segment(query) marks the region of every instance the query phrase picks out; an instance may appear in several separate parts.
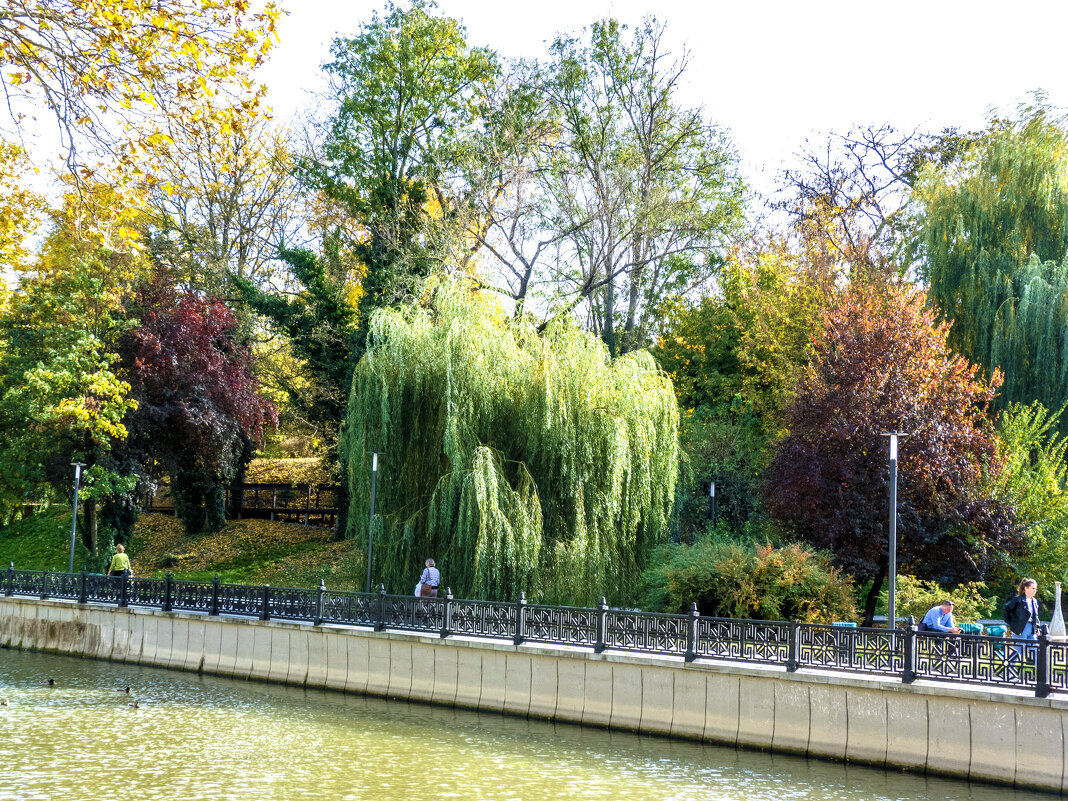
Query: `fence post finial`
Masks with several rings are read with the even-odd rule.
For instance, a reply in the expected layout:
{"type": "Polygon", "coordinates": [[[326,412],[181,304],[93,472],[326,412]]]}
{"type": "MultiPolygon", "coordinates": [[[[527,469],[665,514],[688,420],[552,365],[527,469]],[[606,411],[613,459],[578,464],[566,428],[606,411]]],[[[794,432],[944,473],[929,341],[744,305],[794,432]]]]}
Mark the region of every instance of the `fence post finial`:
{"type": "MultiPolygon", "coordinates": [[[[917,630],[914,617],[910,615],[907,619],[903,634],[904,638],[903,657],[902,682],[906,684],[913,683],[917,677],[916,638],[917,630]]],[[[890,637],[902,636],[901,630],[890,628],[890,637]]],[[[891,647],[893,648],[893,639],[891,639],[891,647]]]]}
{"type": "Polygon", "coordinates": [[[594,647],[594,653],[601,653],[606,649],[607,629],[607,617],[608,607],[606,597],[602,596],[597,611],[596,634],[596,641],[594,647]]]}
{"type": "Polygon", "coordinates": [[[526,619],[527,611],[527,602],[525,596],[525,592],[521,591],[516,604],[515,630],[513,640],[513,644],[517,646],[521,644],[525,638],[526,619]]]}
{"type": "Polygon", "coordinates": [[[313,622],[314,625],[320,625],[323,623],[325,608],[325,595],[326,593],[325,580],[321,578],[317,593],[317,601],[315,618],[313,622]]]}
{"type": "Polygon", "coordinates": [[[443,602],[442,627],[440,631],[440,638],[446,638],[449,634],[451,629],[452,615],[452,606],[453,596],[451,587],[447,587],[443,602]]]}
{"type": "Polygon", "coordinates": [[[697,657],[698,623],[699,613],[696,602],[692,602],[687,622],[686,635],[686,643],[685,662],[693,662],[697,657]]]}

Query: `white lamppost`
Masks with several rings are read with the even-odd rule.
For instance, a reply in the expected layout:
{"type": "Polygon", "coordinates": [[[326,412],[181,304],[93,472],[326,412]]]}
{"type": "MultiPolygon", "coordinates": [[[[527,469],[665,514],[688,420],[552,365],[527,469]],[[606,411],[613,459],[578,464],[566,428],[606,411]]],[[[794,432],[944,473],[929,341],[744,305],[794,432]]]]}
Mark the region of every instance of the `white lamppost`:
{"type": "Polygon", "coordinates": [[[373,544],[373,532],[375,501],[377,478],[377,472],[378,452],[372,453],[372,479],[370,505],[370,514],[368,534],[367,565],[367,575],[366,592],[371,593],[373,544]]]}
{"type": "Polygon", "coordinates": [[[889,580],[888,591],[888,629],[896,629],[896,546],[897,498],[897,460],[898,438],[908,436],[901,432],[890,432],[882,435],[889,437],[889,555],[888,576],[889,580]]]}
{"type": "Polygon", "coordinates": [[[72,523],[72,529],[70,545],[69,568],[69,573],[73,574],[73,565],[76,534],[80,477],[82,469],[86,464],[75,461],[72,465],[75,469],[72,523]]]}

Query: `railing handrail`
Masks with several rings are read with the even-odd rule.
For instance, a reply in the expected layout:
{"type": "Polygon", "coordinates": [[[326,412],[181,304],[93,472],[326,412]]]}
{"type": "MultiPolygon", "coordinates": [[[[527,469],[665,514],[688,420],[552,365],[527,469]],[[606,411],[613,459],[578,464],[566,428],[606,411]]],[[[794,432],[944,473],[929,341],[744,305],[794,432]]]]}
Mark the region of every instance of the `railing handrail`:
{"type": "MultiPolygon", "coordinates": [[[[227,516],[240,518],[246,515],[256,516],[269,515],[269,520],[293,518],[307,526],[311,525],[312,518],[317,518],[319,523],[325,526],[329,520],[335,520],[338,512],[336,504],[338,485],[330,483],[292,482],[247,482],[226,485],[225,507],[227,516]]],[[[177,507],[168,487],[165,492],[147,492],[141,498],[141,505],[146,511],[177,512],[177,507]]]]}
{"type": "Polygon", "coordinates": [[[975,634],[950,635],[918,631],[910,618],[907,627],[884,629],[701,616],[693,604],[689,614],[661,613],[609,608],[603,598],[598,608],[528,604],[523,594],[512,602],[454,599],[450,590],[435,598],[387,594],[383,586],[370,593],[325,588],[278,587],[221,582],[175,579],[169,571],[163,579],[102,576],[98,574],[15,570],[13,563],[0,576],[0,594],[180,611],[334,624],[431,633],[444,637],[459,635],[586,647],[598,652],[616,650],[682,658],[781,665],[788,670],[830,670],[899,678],[904,684],[919,679],[1033,690],[1037,697],[1068,692],[1068,643],[1050,641],[1044,624],[1034,641],[975,634]]]}
{"type": "Polygon", "coordinates": [[[226,485],[226,489],[255,488],[305,488],[333,490],[337,489],[339,485],[330,483],[301,481],[303,482],[243,482],[226,485]]]}
{"type": "Polygon", "coordinates": [[[324,489],[333,490],[339,488],[336,484],[317,482],[319,483],[308,482],[252,482],[236,483],[228,486],[228,488],[238,489],[243,488],[301,488],[324,489]]]}

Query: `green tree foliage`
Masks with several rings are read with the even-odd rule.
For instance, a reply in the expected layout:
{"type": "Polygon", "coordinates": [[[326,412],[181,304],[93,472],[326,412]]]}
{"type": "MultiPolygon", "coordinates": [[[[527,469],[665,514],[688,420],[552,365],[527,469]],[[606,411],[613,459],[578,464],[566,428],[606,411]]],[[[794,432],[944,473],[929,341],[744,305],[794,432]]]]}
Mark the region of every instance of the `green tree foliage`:
{"type": "Polygon", "coordinates": [[[704,109],[684,103],[683,94],[690,53],[668,48],[663,24],[649,17],[632,29],[610,18],[596,22],[578,34],[557,36],[545,61],[516,63],[497,80],[463,168],[469,194],[467,236],[481,263],[496,273],[488,278],[515,300],[517,314],[547,309],[550,317],[564,309],[578,311],[587,327],[602,336],[614,355],[653,344],[665,305],[706,288],[742,223],[743,187],[737,171],[737,159],[724,129],[713,123],[704,109]]]}
{"type": "Polygon", "coordinates": [[[776,549],[766,545],[745,545],[718,542],[705,538],[691,546],[682,544],[664,546],[657,550],[644,574],[646,608],[673,613],[687,613],[694,602],[702,615],[769,620],[796,620],[804,622],[831,622],[837,620],[854,620],[857,616],[852,579],[833,568],[831,554],[808,551],[797,544],[776,549]]]}
{"type": "Polygon", "coordinates": [[[115,335],[123,325],[120,303],[110,279],[111,267],[98,255],[79,256],[59,272],[25,276],[0,316],[0,432],[0,499],[7,506],[50,498],[52,484],[68,484],[72,473],[70,462],[75,458],[88,464],[81,497],[94,499],[133,488],[128,479],[112,471],[108,456],[116,444],[126,438],[125,416],[136,407],[129,385],[119,374],[116,354],[111,350],[115,335]]]}
{"type": "Polygon", "coordinates": [[[614,19],[599,21],[588,28],[588,43],[574,36],[559,36],[551,45],[546,88],[559,128],[558,140],[549,140],[542,169],[547,225],[559,238],[563,267],[557,280],[572,305],[588,304],[590,328],[603,337],[613,355],[648,346],[663,303],[703,284],[723,258],[728,239],[738,231],[741,222],[743,185],[736,169],[737,159],[723,130],[710,122],[702,108],[685,106],[678,97],[690,54],[673,57],[664,40],[665,26],[650,17],[631,32],[614,19]]]}
{"type": "Polygon", "coordinates": [[[990,598],[987,586],[983,581],[961,584],[950,590],[933,581],[925,581],[906,574],[902,574],[897,577],[895,597],[898,615],[915,617],[917,624],[929,610],[947,598],[952,600],[954,604],[953,614],[956,622],[974,622],[994,614],[998,606],[996,598],[990,598]]]}
{"type": "Polygon", "coordinates": [[[922,209],[919,234],[924,259],[921,272],[929,283],[930,299],[952,324],[949,344],[991,372],[999,368],[1006,378],[997,404],[1040,402],[1049,409],[1060,408],[1068,399],[1068,290],[1068,141],[1064,120],[1055,118],[1047,107],[1027,108],[1017,120],[996,120],[960,157],[945,168],[929,170],[917,191],[922,209]]]}
{"type": "Polygon", "coordinates": [[[1034,577],[1044,589],[1056,581],[1065,582],[1068,577],[1068,465],[1065,460],[1068,439],[1058,433],[1058,423],[1063,410],[1052,413],[1036,402],[1028,406],[1012,403],[1000,416],[998,422],[998,469],[984,471],[985,493],[1000,500],[1014,510],[1017,527],[1024,533],[1025,546],[1012,560],[1013,575],[1005,577],[1005,585],[1013,587],[1020,576],[1034,577]]]}
{"type": "Polygon", "coordinates": [[[222,484],[232,479],[236,462],[252,453],[248,447],[273,414],[257,395],[246,352],[230,341],[236,321],[220,302],[156,291],[132,303],[122,282],[115,283],[116,265],[105,263],[106,251],[89,257],[80,257],[56,273],[25,277],[0,318],[0,336],[4,345],[0,362],[0,501],[8,506],[52,497],[52,487],[69,487],[72,459],[87,463],[80,496],[87,502],[86,545],[97,552],[97,504],[102,504],[100,519],[106,540],[127,538],[136,516],[135,490],[154,462],[165,464],[190,532],[222,524],[222,484]],[[217,499],[215,516],[205,517],[206,493],[217,499]]]}
{"type": "Polygon", "coordinates": [[[282,248],[278,256],[290,269],[300,291],[283,295],[266,292],[247,278],[234,274],[232,280],[246,302],[290,340],[295,355],[304,361],[311,381],[284,387],[294,402],[298,403],[309,420],[321,428],[321,433],[329,439],[335,439],[344,413],[353,364],[353,340],[357,311],[348,300],[344,276],[330,255],[321,258],[311,251],[282,248]]]}
{"type": "Polygon", "coordinates": [[[711,527],[723,528],[742,538],[764,539],[766,535],[761,490],[761,477],[766,466],[768,446],[767,439],[760,433],[758,420],[750,407],[739,401],[731,409],[713,412],[705,407],[680,414],[680,472],[671,538],[689,543],[711,527]],[[710,488],[715,482],[714,520],[710,488]]]}
{"type": "Polygon", "coordinates": [[[757,248],[752,253],[736,253],[718,273],[718,292],[693,305],[676,305],[666,324],[656,352],[658,360],[673,379],[682,409],[694,409],[701,406],[714,408],[733,405],[737,395],[753,407],[766,434],[773,436],[781,431],[787,407],[793,399],[794,385],[811,352],[813,332],[822,316],[823,293],[802,269],[799,260],[780,243],[771,242],[757,248]]]}
{"type": "Polygon", "coordinates": [[[522,590],[530,597],[589,603],[604,595],[618,601],[634,600],[641,569],[650,550],[666,538],[677,471],[677,409],[670,383],[646,354],[638,353],[611,361],[602,342],[561,322],[539,335],[527,322],[508,317],[491,298],[460,283],[430,283],[422,303],[404,310],[381,310],[372,319],[369,351],[356,368],[344,439],[352,496],[349,534],[365,542],[369,512],[371,452],[380,452],[374,575],[392,591],[407,591],[428,555],[437,558],[446,584],[468,597],[513,598],[522,590]]]}
{"type": "Polygon", "coordinates": [[[301,174],[306,182],[343,206],[363,233],[354,249],[365,270],[356,348],[361,355],[372,310],[408,294],[414,279],[428,275],[438,256],[430,237],[432,220],[454,213],[458,201],[451,180],[472,128],[483,115],[487,83],[497,71],[495,57],[489,50],[469,47],[463,26],[456,20],[434,15],[432,3],[416,0],[406,9],[389,5],[386,16],[375,15],[356,37],[335,39],[331,48],[332,61],[325,65],[337,106],[319,152],[302,160],[301,174]]]}
{"type": "Polygon", "coordinates": [[[736,532],[760,516],[760,478],[766,465],[770,443],[782,435],[785,427],[785,411],[793,396],[794,385],[809,356],[812,334],[820,317],[822,292],[800,267],[798,260],[780,243],[766,243],[751,253],[735,255],[719,273],[718,293],[695,304],[674,304],[654,353],[660,365],[672,377],[682,412],[680,436],[685,454],[680,507],[680,534],[687,539],[707,522],[709,481],[717,484],[717,517],[736,532]]]}
{"type": "MultiPolygon", "coordinates": [[[[328,240],[325,257],[320,258],[310,251],[281,249],[279,257],[290,269],[300,291],[291,295],[275,294],[266,291],[247,278],[234,274],[231,279],[244,300],[288,338],[294,355],[302,362],[308,381],[302,376],[283,382],[281,389],[326,445],[325,459],[332,468],[338,466],[338,438],[345,411],[357,349],[355,345],[356,309],[348,299],[344,271],[339,262],[336,240],[328,240]]],[[[341,481],[337,530],[340,535],[346,530],[347,504],[347,482],[341,481]]]]}
{"type": "Polygon", "coordinates": [[[1020,545],[1011,523],[1011,511],[1003,504],[976,491],[984,461],[996,468],[996,445],[984,413],[996,390],[998,376],[988,383],[977,379],[978,368],[952,352],[947,345],[948,325],[936,323],[923,293],[887,285],[857,284],[841,294],[826,312],[826,321],[788,417],[789,434],[777,447],[766,477],[768,509],[813,545],[833,551],[837,562],[860,580],[873,579],[865,610],[869,621],[887,569],[888,517],[887,507],[888,451],[884,431],[909,432],[899,451],[898,560],[914,575],[950,584],[979,579],[1020,545]]]}
{"type": "Polygon", "coordinates": [[[8,310],[9,316],[0,338],[9,358],[13,421],[28,413],[20,407],[19,392],[30,402],[32,415],[41,415],[41,406],[53,410],[53,423],[37,423],[36,433],[52,432],[35,440],[23,438],[30,432],[13,434],[9,442],[13,447],[4,463],[11,474],[22,472],[24,497],[46,501],[54,491],[69,492],[72,458],[87,463],[80,494],[85,503],[87,522],[82,528],[85,544],[99,559],[98,532],[102,524],[105,542],[115,534],[114,521],[132,508],[142,464],[128,443],[128,420],[136,405],[115,351],[116,339],[133,325],[123,303],[146,272],[148,262],[138,253],[121,253],[99,246],[97,235],[87,237],[83,220],[87,202],[99,213],[92,225],[97,233],[127,226],[132,221],[119,195],[109,186],[83,184],[81,198],[69,193],[60,209],[51,212],[53,228],[40,246],[8,310]],[[28,364],[29,372],[19,373],[28,364]]]}

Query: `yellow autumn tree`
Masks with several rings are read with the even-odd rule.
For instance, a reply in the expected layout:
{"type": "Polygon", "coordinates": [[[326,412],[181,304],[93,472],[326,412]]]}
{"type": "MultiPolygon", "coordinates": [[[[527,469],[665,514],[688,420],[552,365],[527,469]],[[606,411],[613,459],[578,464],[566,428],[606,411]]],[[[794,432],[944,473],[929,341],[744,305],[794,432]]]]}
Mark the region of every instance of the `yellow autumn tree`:
{"type": "Polygon", "coordinates": [[[26,186],[25,179],[30,167],[24,150],[17,145],[0,139],[0,268],[5,271],[21,268],[28,256],[27,237],[37,229],[44,206],[44,199],[26,186]]]}
{"type": "Polygon", "coordinates": [[[253,81],[252,71],[269,53],[279,12],[271,2],[253,14],[248,0],[0,0],[0,73],[5,104],[16,127],[25,128],[44,111],[54,118],[69,176],[78,184],[86,179],[101,180],[102,168],[135,206],[145,184],[159,183],[160,156],[171,146],[164,122],[167,118],[196,119],[204,113],[204,99],[226,97],[233,112],[224,124],[240,125],[242,119],[255,114],[263,89],[253,81]]]}

